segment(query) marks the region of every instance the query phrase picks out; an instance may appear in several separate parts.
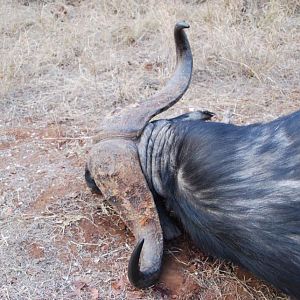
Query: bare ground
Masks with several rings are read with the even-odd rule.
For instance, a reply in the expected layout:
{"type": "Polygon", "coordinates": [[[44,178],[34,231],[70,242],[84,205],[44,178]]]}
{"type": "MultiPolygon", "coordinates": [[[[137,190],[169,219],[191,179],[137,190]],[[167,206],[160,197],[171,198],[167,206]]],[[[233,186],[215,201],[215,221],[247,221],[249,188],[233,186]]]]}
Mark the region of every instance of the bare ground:
{"type": "Polygon", "coordinates": [[[172,30],[176,20],[185,19],[192,25],[188,32],[194,55],[194,74],[190,89],[181,102],[165,114],[169,116],[196,109],[207,109],[217,113],[217,120],[228,119],[237,125],[269,120],[300,108],[299,72],[300,62],[299,2],[295,1],[184,1],[125,1],[67,0],[63,1],[1,0],[0,5],[0,112],[0,299],[286,299],[286,297],[237,266],[209,257],[196,248],[186,235],[165,245],[164,271],[161,280],[155,287],[142,291],[134,289],[128,282],[126,275],[128,259],[134,245],[133,236],[104,200],[91,194],[83,181],[84,164],[98,120],[114,108],[144,99],[161,87],[171,73],[175,62],[172,30]]]}

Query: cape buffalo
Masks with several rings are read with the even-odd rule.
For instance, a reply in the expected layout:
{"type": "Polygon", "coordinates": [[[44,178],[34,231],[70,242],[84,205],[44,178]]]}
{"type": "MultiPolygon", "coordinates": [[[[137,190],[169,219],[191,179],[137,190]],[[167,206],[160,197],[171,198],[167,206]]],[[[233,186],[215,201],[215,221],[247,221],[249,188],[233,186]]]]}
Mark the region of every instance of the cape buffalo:
{"type": "Polygon", "coordinates": [[[169,210],[173,211],[193,240],[206,253],[229,260],[242,266],[289,295],[300,298],[300,111],[267,123],[239,126],[208,121],[213,114],[206,111],[193,112],[170,119],[149,122],[156,115],[169,108],[177,102],[188,88],[192,72],[192,54],[184,29],[190,27],[184,22],[178,22],[174,31],[177,59],[175,73],[164,88],[150,99],[127,107],[122,110],[104,118],[94,139],[95,144],[90,154],[86,168],[86,177],[88,185],[96,191],[101,191],[116,210],[135,236],[137,242],[129,262],[128,273],[129,279],[134,286],[141,288],[149,287],[156,282],[160,275],[163,250],[163,240],[178,236],[179,230],[168,216],[169,210]]]}

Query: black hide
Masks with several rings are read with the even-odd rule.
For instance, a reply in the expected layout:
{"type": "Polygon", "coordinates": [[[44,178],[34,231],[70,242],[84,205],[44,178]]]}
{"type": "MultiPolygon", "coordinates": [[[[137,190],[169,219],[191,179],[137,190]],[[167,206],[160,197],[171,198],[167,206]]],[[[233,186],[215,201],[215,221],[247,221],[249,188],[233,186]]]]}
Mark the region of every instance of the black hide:
{"type": "Polygon", "coordinates": [[[139,144],[139,154],[144,174],[153,193],[163,197],[168,210],[173,210],[197,245],[208,254],[229,260],[241,265],[289,295],[300,298],[300,111],[268,123],[240,126],[211,122],[205,122],[193,117],[180,117],[169,120],[160,120],[148,124],[144,131],[139,144]]]}

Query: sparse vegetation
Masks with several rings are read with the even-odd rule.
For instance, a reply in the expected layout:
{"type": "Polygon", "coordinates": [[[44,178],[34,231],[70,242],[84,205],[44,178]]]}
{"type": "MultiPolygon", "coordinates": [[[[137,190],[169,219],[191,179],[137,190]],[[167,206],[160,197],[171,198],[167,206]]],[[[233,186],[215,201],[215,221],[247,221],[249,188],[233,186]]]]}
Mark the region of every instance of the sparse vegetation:
{"type": "Polygon", "coordinates": [[[136,101],[142,101],[162,86],[172,71],[175,61],[172,31],[176,20],[185,19],[192,25],[188,32],[194,56],[194,73],[191,87],[181,102],[162,116],[179,114],[188,110],[207,109],[216,113],[218,119],[228,118],[238,124],[266,121],[300,108],[299,72],[300,60],[300,5],[298,0],[205,0],[146,1],[104,0],[2,0],[0,4],[0,134],[0,299],[229,299],[288,299],[284,296],[231,264],[209,259],[192,245],[187,236],[166,245],[166,272],[157,286],[144,291],[135,290],[128,283],[126,277],[127,262],[134,239],[107,204],[97,197],[90,194],[83,181],[85,155],[90,146],[90,138],[96,130],[98,120],[109,111],[136,101]]]}

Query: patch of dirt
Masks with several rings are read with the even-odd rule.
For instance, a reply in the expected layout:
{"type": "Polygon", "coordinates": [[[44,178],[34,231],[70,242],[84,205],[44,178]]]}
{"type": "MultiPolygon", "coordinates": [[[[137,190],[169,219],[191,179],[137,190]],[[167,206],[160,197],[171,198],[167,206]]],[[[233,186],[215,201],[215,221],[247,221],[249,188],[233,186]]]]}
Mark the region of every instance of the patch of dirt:
{"type": "Polygon", "coordinates": [[[160,279],[160,283],[157,289],[160,290],[161,294],[165,295],[171,299],[182,299],[183,294],[187,300],[198,294],[200,290],[200,287],[192,277],[188,276],[188,272],[192,272],[192,268],[188,267],[189,263],[186,254],[182,253],[179,257],[167,256],[164,263],[163,267],[163,271],[160,279]]]}
{"type": "Polygon", "coordinates": [[[34,242],[29,245],[28,246],[28,251],[31,258],[36,259],[41,259],[45,257],[44,248],[39,244],[34,242]]]}

